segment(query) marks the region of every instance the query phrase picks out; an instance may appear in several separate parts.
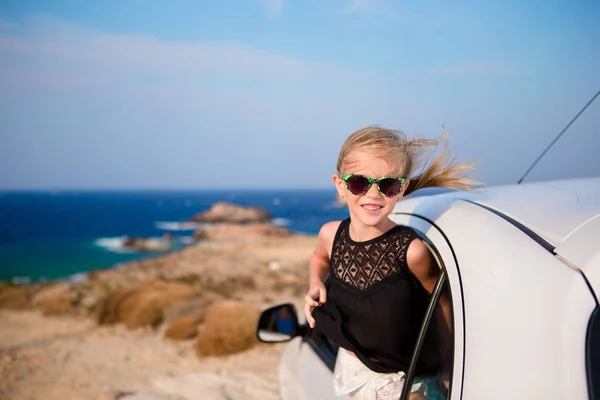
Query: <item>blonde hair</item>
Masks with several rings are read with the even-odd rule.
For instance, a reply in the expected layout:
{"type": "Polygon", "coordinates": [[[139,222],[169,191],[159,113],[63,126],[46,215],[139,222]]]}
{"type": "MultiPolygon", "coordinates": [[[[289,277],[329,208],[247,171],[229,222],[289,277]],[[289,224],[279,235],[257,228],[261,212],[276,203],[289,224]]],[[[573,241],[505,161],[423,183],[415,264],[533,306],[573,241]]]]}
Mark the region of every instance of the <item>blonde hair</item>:
{"type": "Polygon", "coordinates": [[[409,179],[409,185],[405,192],[405,196],[422,188],[447,188],[457,190],[473,190],[472,186],[482,184],[464,175],[474,169],[475,162],[457,162],[452,156],[452,152],[448,150],[446,140],[448,133],[444,134],[442,138],[436,139],[426,139],[419,136],[409,140],[402,131],[386,129],[376,126],[368,126],[351,134],[343,144],[338,157],[337,169],[340,174],[351,164],[351,153],[361,151],[384,159],[394,165],[395,169],[393,173],[409,179]],[[444,142],[443,151],[432,161],[427,165],[427,161],[423,164],[423,168],[417,175],[413,175],[427,149],[430,149],[429,158],[438,146],[444,142]]]}

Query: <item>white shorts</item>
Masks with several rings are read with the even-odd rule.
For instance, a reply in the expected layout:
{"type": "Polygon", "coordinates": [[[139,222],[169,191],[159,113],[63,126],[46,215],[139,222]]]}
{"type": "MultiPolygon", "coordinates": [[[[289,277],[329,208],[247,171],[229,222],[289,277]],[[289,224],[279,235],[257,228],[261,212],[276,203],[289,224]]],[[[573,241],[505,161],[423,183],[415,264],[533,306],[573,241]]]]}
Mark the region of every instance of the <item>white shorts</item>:
{"type": "MultiPolygon", "coordinates": [[[[334,369],[334,389],[336,396],[342,396],[346,395],[352,399],[363,400],[396,400],[400,397],[405,381],[405,372],[389,373],[378,373],[371,370],[367,367],[357,358],[341,347],[338,352],[336,363],[334,369]]],[[[412,384],[411,393],[424,391],[426,388],[422,382],[412,384]]]]}

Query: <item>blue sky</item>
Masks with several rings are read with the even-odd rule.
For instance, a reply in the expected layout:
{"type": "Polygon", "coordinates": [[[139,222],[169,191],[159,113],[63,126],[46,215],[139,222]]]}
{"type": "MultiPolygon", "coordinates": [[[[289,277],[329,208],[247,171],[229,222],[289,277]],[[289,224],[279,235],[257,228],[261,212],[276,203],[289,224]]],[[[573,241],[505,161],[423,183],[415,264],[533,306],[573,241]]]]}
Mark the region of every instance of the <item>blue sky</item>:
{"type": "MultiPolygon", "coordinates": [[[[373,124],[404,130],[408,135],[441,136],[443,127],[453,130],[448,141],[459,159],[479,159],[479,170],[475,177],[491,185],[515,183],[534,159],[600,88],[600,1],[482,1],[478,2],[355,0],[224,0],[220,1],[146,0],[71,1],[0,0],[0,189],[189,188],[328,188],[342,141],[354,130],[373,124]]],[[[596,152],[600,145],[600,99],[596,100],[530,175],[531,180],[600,175],[596,152]]]]}

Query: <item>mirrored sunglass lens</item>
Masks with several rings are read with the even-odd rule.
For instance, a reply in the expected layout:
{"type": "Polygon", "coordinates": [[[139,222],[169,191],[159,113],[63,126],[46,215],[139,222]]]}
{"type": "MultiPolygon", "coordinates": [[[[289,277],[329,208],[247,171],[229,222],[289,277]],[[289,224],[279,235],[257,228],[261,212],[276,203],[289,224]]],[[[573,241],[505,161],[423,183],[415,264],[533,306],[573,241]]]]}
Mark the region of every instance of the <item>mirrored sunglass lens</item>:
{"type": "Polygon", "coordinates": [[[386,178],[379,181],[379,186],[380,190],[385,196],[392,197],[397,195],[400,191],[402,187],[402,183],[401,180],[393,178],[386,178]]]}
{"type": "Polygon", "coordinates": [[[367,178],[360,176],[355,176],[350,177],[346,180],[347,186],[350,192],[354,194],[360,194],[365,193],[368,189],[370,184],[367,178]]]}

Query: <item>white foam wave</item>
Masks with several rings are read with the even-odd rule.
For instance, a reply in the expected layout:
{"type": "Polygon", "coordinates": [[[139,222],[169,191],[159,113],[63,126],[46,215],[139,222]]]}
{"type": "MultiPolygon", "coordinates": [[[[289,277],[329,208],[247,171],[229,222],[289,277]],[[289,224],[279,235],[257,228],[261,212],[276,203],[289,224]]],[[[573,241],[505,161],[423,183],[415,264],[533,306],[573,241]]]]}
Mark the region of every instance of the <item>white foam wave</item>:
{"type": "MultiPolygon", "coordinates": [[[[114,237],[100,238],[94,241],[94,244],[99,247],[101,247],[109,251],[117,253],[135,253],[139,252],[135,249],[130,248],[124,245],[125,241],[127,238],[125,235],[120,237],[114,237]]],[[[175,236],[171,238],[173,244],[175,245],[174,248],[177,248],[177,243],[182,245],[186,245],[193,244],[195,241],[192,236],[175,236]]],[[[148,237],[146,239],[150,240],[161,241],[165,239],[162,237],[148,237]]]]}
{"type": "Polygon", "coordinates": [[[158,229],[170,231],[178,231],[195,230],[200,228],[203,224],[192,222],[188,222],[166,221],[159,221],[154,224],[158,229]]]}
{"type": "Polygon", "coordinates": [[[13,277],[11,280],[12,283],[16,285],[26,285],[31,283],[32,282],[31,278],[26,276],[21,276],[23,277],[13,277]]]}
{"type": "Polygon", "coordinates": [[[271,220],[271,224],[277,226],[288,226],[292,224],[292,222],[290,219],[284,218],[275,218],[271,220]]]}
{"type": "Polygon", "coordinates": [[[105,248],[106,250],[118,253],[135,253],[135,251],[128,248],[124,246],[124,242],[125,238],[124,236],[120,237],[115,237],[101,238],[94,241],[94,245],[105,248]]]}
{"type": "Polygon", "coordinates": [[[185,237],[181,237],[177,238],[178,241],[183,244],[191,244],[195,242],[194,238],[191,236],[187,236],[185,237]]]}
{"type": "Polygon", "coordinates": [[[76,273],[68,277],[68,280],[73,283],[77,283],[84,282],[87,280],[87,273],[81,272],[83,273],[76,273]]]}

